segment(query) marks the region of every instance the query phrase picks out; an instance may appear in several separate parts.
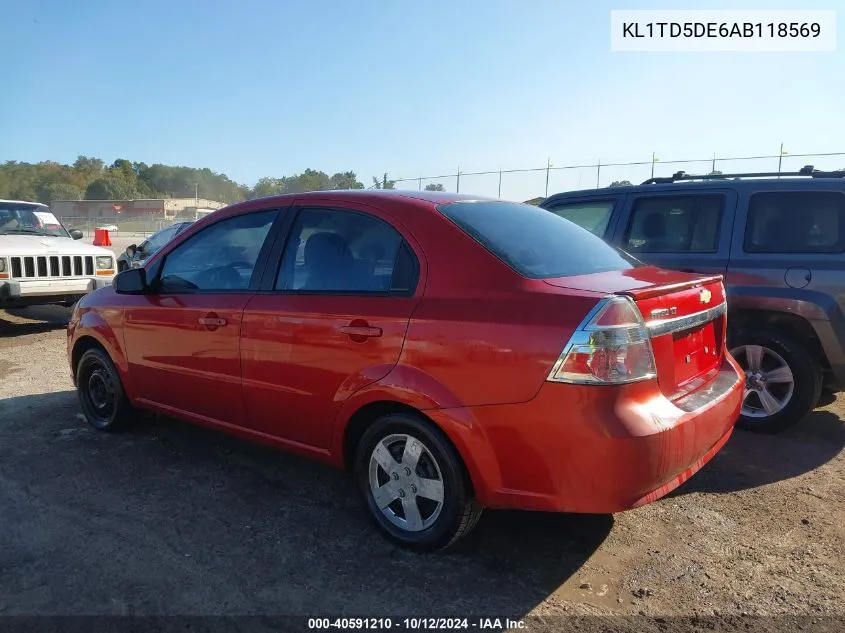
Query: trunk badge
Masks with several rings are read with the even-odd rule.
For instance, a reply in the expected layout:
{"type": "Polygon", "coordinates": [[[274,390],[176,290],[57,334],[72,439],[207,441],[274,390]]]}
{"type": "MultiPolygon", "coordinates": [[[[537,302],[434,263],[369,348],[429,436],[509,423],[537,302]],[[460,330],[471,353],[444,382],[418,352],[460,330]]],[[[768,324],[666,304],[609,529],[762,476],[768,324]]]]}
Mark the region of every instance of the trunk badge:
{"type": "Polygon", "coordinates": [[[712,292],[705,288],[699,292],[699,297],[700,303],[705,304],[710,303],[712,296],[712,292]]]}
{"type": "Polygon", "coordinates": [[[650,313],[651,318],[656,319],[663,318],[669,316],[675,315],[677,312],[677,307],[671,307],[669,308],[657,308],[653,309],[650,313]]]}

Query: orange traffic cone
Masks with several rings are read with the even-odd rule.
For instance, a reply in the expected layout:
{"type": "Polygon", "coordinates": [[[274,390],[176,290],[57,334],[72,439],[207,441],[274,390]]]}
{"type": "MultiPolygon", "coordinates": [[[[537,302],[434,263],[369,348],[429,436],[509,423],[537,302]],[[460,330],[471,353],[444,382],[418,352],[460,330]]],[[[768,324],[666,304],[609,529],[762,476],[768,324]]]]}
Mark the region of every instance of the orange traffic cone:
{"type": "Polygon", "coordinates": [[[105,239],[103,234],[108,232],[101,229],[95,229],[94,236],[93,245],[98,246],[104,246],[104,239],[105,239]]]}
{"type": "Polygon", "coordinates": [[[110,232],[105,229],[102,231],[103,235],[103,246],[111,246],[112,244],[111,240],[110,239],[110,232]]]}

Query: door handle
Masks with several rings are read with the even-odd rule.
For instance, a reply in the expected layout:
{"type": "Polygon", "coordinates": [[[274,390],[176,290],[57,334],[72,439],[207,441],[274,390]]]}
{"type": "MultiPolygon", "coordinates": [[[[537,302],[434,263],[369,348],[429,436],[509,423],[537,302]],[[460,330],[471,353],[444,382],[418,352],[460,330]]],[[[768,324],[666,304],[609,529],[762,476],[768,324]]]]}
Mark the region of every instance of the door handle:
{"type": "Polygon", "coordinates": [[[382,336],[382,329],[377,327],[372,327],[364,325],[350,325],[346,326],[343,326],[338,329],[343,333],[354,339],[358,338],[359,339],[382,336]]]}
{"type": "Polygon", "coordinates": [[[227,319],[219,317],[214,314],[210,314],[205,316],[198,319],[198,323],[203,326],[208,328],[215,329],[218,327],[225,326],[227,323],[227,319]]]}

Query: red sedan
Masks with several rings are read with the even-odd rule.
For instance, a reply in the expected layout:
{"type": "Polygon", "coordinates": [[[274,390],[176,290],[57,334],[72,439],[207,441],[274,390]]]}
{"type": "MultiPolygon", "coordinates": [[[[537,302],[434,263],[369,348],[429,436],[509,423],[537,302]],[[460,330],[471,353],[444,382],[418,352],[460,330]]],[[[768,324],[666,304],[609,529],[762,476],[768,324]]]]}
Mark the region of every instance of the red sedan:
{"type": "Polygon", "coordinates": [[[620,512],[660,498],[689,478],[726,443],[739,414],[744,386],[741,370],[725,349],[726,307],[722,280],[646,267],[573,223],[530,205],[427,192],[335,191],[265,198],[236,204],[198,221],[139,268],[120,273],[112,286],[89,294],[78,303],[68,327],[68,357],[84,415],[95,428],[114,431],[128,424],[135,408],[158,412],[307,455],[354,472],[365,507],[379,528],[396,542],[419,549],[441,549],[472,530],[484,507],[591,513],[620,512]]]}

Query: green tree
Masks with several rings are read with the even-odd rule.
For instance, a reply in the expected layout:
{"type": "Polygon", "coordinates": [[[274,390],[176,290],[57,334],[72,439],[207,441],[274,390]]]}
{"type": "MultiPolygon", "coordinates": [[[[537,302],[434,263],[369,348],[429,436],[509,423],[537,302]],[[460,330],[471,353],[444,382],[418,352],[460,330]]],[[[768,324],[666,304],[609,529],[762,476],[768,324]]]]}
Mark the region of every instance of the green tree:
{"type": "Polygon", "coordinates": [[[98,177],[102,174],[104,167],[103,161],[99,159],[80,155],[73,164],[73,169],[89,181],[98,177]]]}
{"type": "Polygon", "coordinates": [[[395,181],[391,180],[388,180],[386,172],[383,177],[383,180],[379,181],[376,177],[373,177],[373,185],[375,189],[395,189],[395,181]]]}
{"type": "Polygon", "coordinates": [[[631,181],[627,180],[616,180],[612,182],[611,181],[610,187],[615,187],[630,186],[632,185],[631,181]]]}
{"type": "Polygon", "coordinates": [[[325,172],[313,170],[309,168],[302,173],[282,179],[285,181],[285,193],[300,193],[312,191],[322,191],[332,189],[329,176],[325,172]]]}
{"type": "Polygon", "coordinates": [[[440,183],[432,183],[425,186],[425,191],[441,192],[445,191],[444,186],[440,183]]]}
{"type": "Polygon", "coordinates": [[[722,175],[723,172],[720,170],[712,170],[709,174],[709,175],[714,176],[718,176],[722,175]]]}
{"type": "Polygon", "coordinates": [[[112,176],[100,178],[91,182],[85,190],[85,200],[121,200],[134,198],[135,191],[126,183],[120,179],[112,176]]]}
{"type": "Polygon", "coordinates": [[[251,192],[251,197],[256,198],[282,194],[285,192],[285,184],[283,180],[278,178],[263,177],[256,183],[251,192]]]}
{"type": "Polygon", "coordinates": [[[344,189],[364,189],[364,184],[358,181],[355,172],[351,171],[341,173],[335,173],[330,179],[330,183],[331,189],[339,190],[344,189]]]}
{"type": "Polygon", "coordinates": [[[81,189],[73,184],[63,183],[51,183],[47,184],[42,184],[37,187],[37,200],[42,203],[50,205],[54,200],[81,200],[83,193],[81,189]]]}

